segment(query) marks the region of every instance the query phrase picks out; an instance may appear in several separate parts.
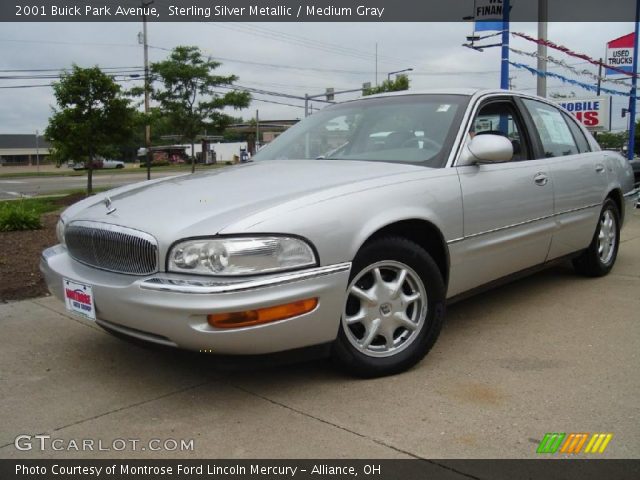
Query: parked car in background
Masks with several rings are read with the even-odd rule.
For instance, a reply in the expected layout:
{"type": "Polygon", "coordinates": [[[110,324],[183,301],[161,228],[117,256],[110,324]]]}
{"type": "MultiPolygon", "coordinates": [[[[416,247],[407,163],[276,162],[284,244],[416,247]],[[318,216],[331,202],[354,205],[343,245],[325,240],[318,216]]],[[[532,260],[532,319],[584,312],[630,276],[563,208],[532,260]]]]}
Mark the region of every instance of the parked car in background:
{"type": "Polygon", "coordinates": [[[607,275],[615,264],[626,214],[638,197],[630,164],[617,153],[603,152],[588,131],[569,113],[546,99],[508,91],[439,90],[378,95],[330,106],[301,121],[255,155],[253,162],[204,173],[166,178],[120,188],[83,200],[64,211],[57,228],[60,244],[43,251],[41,267],[51,292],[76,313],[112,332],[158,344],[222,354],[261,354],[321,345],[342,365],[356,375],[369,377],[399,373],[420,361],[434,344],[442,327],[446,304],[488,286],[558,260],[571,259],[578,273],[593,277],[607,275]]]}
{"type": "MultiPolygon", "coordinates": [[[[636,186],[636,187],[640,186],[640,159],[639,157],[635,157],[632,161],[629,162],[632,168],[634,175],[634,179],[636,186]]],[[[636,208],[640,208],[640,198],[636,205],[636,208]]]]}
{"type": "MultiPolygon", "coordinates": [[[[124,161],[115,160],[97,159],[93,159],[93,169],[120,169],[125,167],[124,161]]],[[[83,170],[88,168],[88,162],[78,162],[73,165],[73,170],[83,170]]]]}
{"type": "MultiPolygon", "coordinates": [[[[73,169],[77,171],[88,169],[88,161],[84,161],[82,162],[77,162],[73,165],[73,169]]],[[[97,159],[92,162],[93,163],[92,168],[95,169],[93,170],[102,168],[102,160],[97,160],[97,159]]]]}
{"type": "Polygon", "coordinates": [[[640,182],[640,159],[639,157],[635,157],[634,159],[630,161],[630,164],[633,170],[635,182],[638,183],[640,182]]]}
{"type": "Polygon", "coordinates": [[[103,160],[102,163],[102,167],[100,168],[107,169],[120,169],[125,167],[125,163],[123,161],[117,160],[103,160]]]}

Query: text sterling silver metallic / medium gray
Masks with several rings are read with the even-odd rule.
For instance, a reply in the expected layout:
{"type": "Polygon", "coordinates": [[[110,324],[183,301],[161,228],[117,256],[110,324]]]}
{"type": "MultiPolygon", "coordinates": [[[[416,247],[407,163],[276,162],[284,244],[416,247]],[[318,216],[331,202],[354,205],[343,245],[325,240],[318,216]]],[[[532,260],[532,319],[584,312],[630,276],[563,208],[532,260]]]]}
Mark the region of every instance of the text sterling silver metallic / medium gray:
{"type": "Polygon", "coordinates": [[[421,360],[437,340],[447,302],[552,261],[570,259],[579,273],[595,277],[607,274],[616,261],[625,214],[638,200],[631,167],[621,155],[601,150],[589,132],[566,111],[544,99],[508,91],[443,90],[378,95],[330,106],[301,121],[259,152],[250,163],[210,171],[135,184],[90,197],[65,210],[56,229],[60,244],[43,251],[41,267],[50,290],[74,313],[114,333],[164,345],[223,354],[261,354],[321,345],[350,372],[362,376],[381,376],[401,372],[421,360]]]}

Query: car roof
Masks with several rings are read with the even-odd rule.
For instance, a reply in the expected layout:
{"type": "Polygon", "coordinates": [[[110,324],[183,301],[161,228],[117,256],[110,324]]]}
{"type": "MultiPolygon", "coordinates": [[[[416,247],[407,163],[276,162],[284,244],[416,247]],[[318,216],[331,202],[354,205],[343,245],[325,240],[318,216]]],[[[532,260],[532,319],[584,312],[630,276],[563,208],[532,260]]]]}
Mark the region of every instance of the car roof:
{"type": "Polygon", "coordinates": [[[361,98],[366,99],[393,96],[420,95],[430,94],[449,95],[460,95],[471,96],[484,90],[469,88],[440,88],[438,89],[404,90],[400,91],[380,93],[366,96],[361,98]]]}
{"type": "Polygon", "coordinates": [[[437,89],[403,90],[401,91],[380,93],[361,97],[343,102],[337,102],[340,103],[345,103],[357,100],[363,100],[387,97],[419,95],[458,95],[472,97],[480,97],[485,95],[494,94],[518,95],[519,96],[531,98],[537,98],[537,96],[515,90],[493,89],[467,88],[439,88],[437,89]]]}
{"type": "Polygon", "coordinates": [[[465,88],[440,88],[436,89],[407,90],[392,92],[388,92],[360,97],[340,102],[336,104],[348,103],[356,101],[364,101],[371,99],[390,97],[396,97],[416,95],[457,95],[478,98],[488,95],[513,95],[521,97],[539,100],[551,104],[558,106],[549,99],[539,97],[535,95],[515,90],[495,89],[465,88]]]}

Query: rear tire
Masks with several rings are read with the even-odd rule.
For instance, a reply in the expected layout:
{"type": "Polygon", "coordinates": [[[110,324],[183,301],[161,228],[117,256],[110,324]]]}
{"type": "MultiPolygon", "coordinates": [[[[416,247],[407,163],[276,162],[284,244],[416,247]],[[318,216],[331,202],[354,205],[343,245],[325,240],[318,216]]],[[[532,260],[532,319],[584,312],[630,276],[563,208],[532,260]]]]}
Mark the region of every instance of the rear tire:
{"type": "Polygon", "coordinates": [[[599,217],[598,224],[590,245],[581,255],[573,260],[574,267],[577,272],[583,275],[593,277],[598,277],[606,275],[610,272],[614,265],[616,260],[620,242],[620,214],[616,205],[612,199],[607,198],[604,203],[599,217]]]}
{"type": "Polygon", "coordinates": [[[338,335],[332,349],[332,356],[337,363],[354,375],[367,378],[390,375],[405,371],[420,361],[435,343],[442,327],[445,307],[445,289],[442,276],[435,262],[424,248],[413,242],[401,237],[389,236],[374,240],[364,245],[354,260],[351,273],[338,335]]]}

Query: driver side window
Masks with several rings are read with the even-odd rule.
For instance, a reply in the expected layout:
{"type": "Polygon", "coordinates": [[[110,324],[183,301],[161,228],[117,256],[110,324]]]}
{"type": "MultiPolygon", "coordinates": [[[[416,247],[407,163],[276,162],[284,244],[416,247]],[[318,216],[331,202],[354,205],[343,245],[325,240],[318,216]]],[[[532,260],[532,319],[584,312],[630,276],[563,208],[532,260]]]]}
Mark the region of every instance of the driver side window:
{"type": "Polygon", "coordinates": [[[512,104],[506,101],[495,101],[482,106],[476,116],[472,125],[470,132],[471,137],[478,135],[491,134],[503,136],[509,139],[513,146],[514,154],[511,161],[526,160],[531,159],[529,146],[523,133],[524,130],[512,104]]]}

